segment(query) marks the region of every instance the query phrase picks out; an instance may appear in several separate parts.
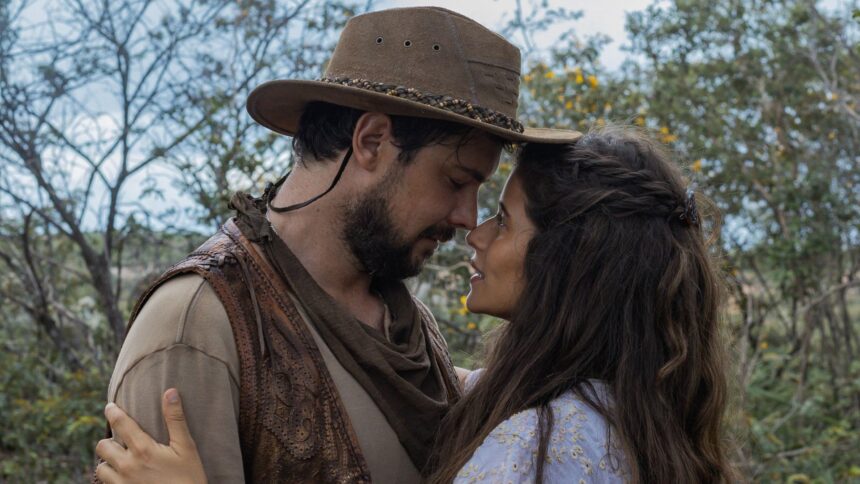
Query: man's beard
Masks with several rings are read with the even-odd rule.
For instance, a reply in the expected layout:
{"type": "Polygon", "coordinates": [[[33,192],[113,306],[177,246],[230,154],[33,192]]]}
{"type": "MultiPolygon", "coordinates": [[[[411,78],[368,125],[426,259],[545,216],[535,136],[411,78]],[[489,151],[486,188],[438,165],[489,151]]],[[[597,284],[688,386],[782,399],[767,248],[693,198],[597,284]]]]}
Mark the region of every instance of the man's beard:
{"type": "Polygon", "coordinates": [[[391,280],[402,280],[419,274],[423,267],[426,258],[412,259],[415,245],[423,238],[435,239],[444,242],[453,238],[456,229],[446,224],[438,224],[424,230],[414,239],[408,240],[396,230],[390,211],[388,200],[394,189],[394,184],[399,178],[398,173],[391,173],[362,198],[344,207],[344,220],[342,237],[365,272],[376,278],[391,280]]]}

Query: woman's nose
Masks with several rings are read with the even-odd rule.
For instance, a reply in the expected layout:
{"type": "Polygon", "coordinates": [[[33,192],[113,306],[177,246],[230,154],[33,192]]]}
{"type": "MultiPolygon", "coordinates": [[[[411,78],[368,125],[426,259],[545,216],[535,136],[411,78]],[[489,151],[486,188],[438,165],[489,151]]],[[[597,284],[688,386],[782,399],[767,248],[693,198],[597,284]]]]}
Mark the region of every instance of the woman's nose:
{"type": "Polygon", "coordinates": [[[489,229],[489,224],[492,222],[492,218],[481,223],[475,228],[467,233],[466,238],[467,244],[473,248],[478,249],[484,249],[486,246],[489,229]]]}

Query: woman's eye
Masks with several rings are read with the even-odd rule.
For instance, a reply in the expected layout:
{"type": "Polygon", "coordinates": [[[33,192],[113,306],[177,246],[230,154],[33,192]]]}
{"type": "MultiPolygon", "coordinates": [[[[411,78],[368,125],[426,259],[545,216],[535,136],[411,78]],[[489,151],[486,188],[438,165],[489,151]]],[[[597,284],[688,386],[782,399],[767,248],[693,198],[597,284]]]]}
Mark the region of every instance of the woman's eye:
{"type": "Polygon", "coordinates": [[[449,178],[449,180],[451,184],[454,188],[459,190],[460,189],[466,185],[465,183],[461,183],[451,178],[449,178]]]}
{"type": "Polygon", "coordinates": [[[506,226],[504,216],[500,211],[499,213],[497,213],[495,217],[497,225],[501,227],[502,227],[506,226]]]}

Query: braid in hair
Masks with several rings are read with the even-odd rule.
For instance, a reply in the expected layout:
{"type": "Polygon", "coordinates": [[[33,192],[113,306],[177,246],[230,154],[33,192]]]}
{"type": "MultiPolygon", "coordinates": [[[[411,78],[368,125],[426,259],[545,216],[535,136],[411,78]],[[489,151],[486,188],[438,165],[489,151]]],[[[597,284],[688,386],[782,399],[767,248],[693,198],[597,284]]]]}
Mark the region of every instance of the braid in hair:
{"type": "MultiPolygon", "coordinates": [[[[649,167],[629,167],[629,158],[622,160],[621,156],[607,156],[607,152],[626,151],[624,146],[613,146],[611,141],[591,133],[570,148],[574,156],[567,159],[572,176],[567,179],[580,182],[577,190],[570,190],[558,199],[559,209],[567,211],[556,223],[563,224],[597,209],[606,216],[617,218],[636,216],[663,218],[670,223],[693,224],[686,222],[692,218],[688,204],[691,197],[685,193],[681,186],[674,185],[649,167]]],[[[647,150],[656,150],[657,146],[648,146],[647,150]]],[[[634,161],[642,156],[633,156],[634,161]]]]}

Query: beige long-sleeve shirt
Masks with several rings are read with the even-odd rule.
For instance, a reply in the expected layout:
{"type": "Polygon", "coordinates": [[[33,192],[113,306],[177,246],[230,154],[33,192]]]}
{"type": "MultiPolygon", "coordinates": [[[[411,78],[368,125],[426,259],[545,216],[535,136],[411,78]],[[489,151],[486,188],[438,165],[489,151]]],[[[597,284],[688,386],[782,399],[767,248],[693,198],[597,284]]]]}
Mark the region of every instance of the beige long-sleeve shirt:
{"type": "MultiPolygon", "coordinates": [[[[108,399],[127,411],[153,438],[165,444],[169,439],[161,414],[161,396],[167,388],[176,387],[180,392],[190,432],[195,439],[209,482],[244,482],[239,435],[239,360],[227,314],[210,285],[198,275],[183,275],[170,280],[157,289],[140,311],[122,347],[108,390],[108,399]]],[[[312,333],[343,402],[374,482],[379,483],[401,483],[420,482],[420,475],[382,413],[364,389],[340,364],[325,344],[294,297],[298,311],[312,333]]]]}

